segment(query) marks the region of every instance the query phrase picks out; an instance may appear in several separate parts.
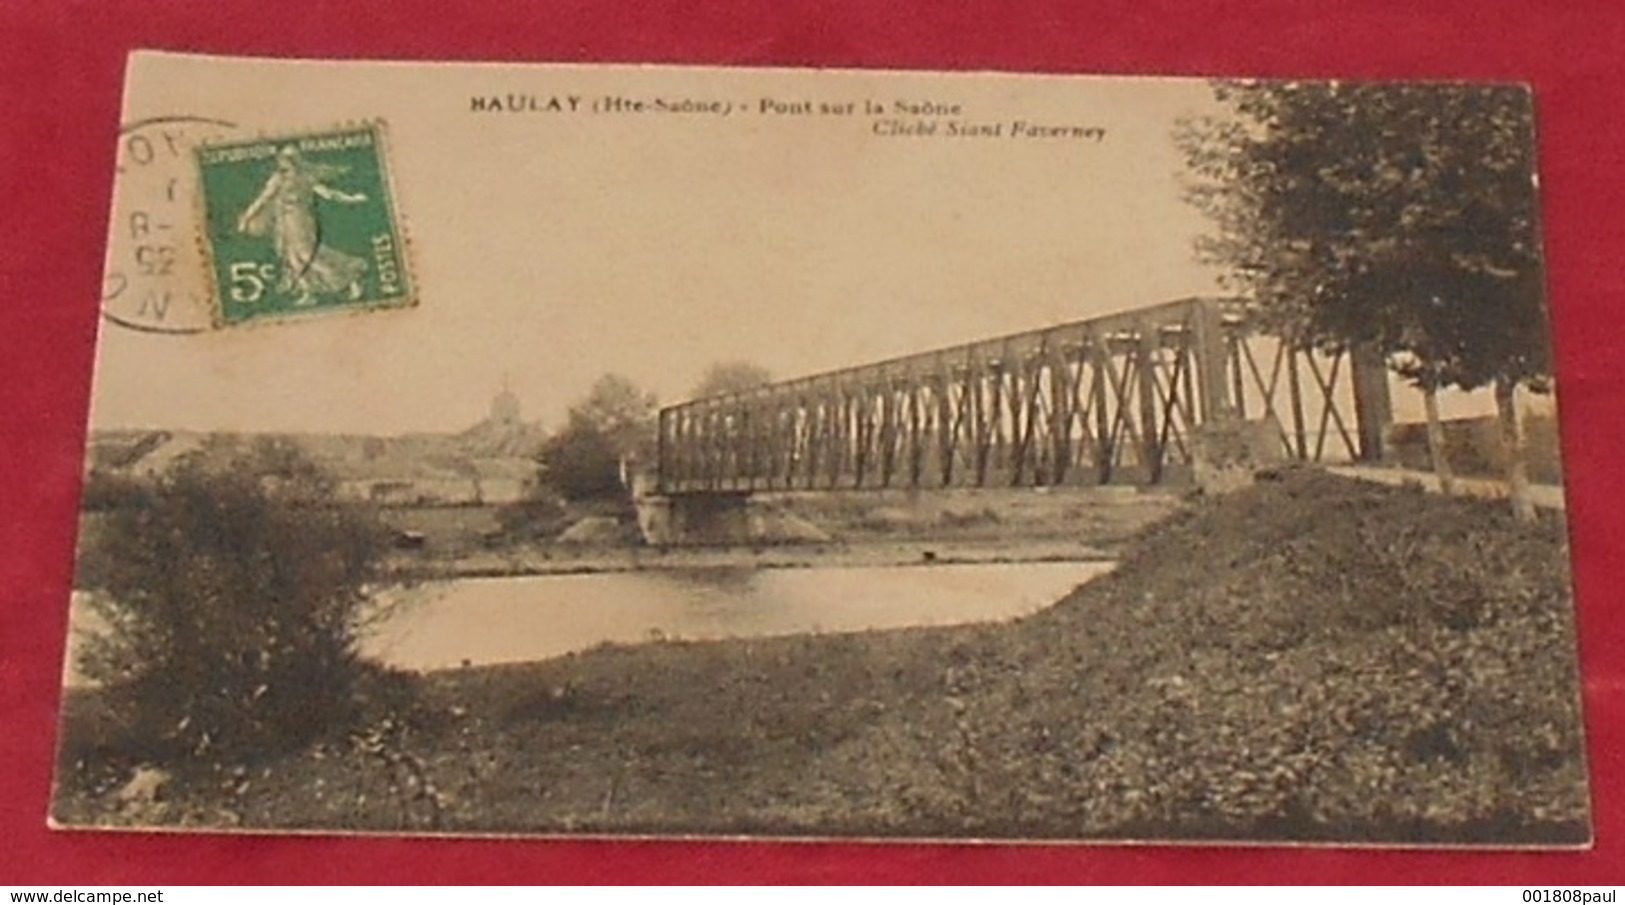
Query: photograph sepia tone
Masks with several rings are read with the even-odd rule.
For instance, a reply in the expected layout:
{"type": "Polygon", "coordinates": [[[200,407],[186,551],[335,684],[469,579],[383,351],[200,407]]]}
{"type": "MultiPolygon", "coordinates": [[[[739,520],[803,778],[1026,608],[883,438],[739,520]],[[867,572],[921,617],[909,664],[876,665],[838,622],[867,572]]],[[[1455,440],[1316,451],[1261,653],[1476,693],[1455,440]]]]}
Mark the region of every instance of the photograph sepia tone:
{"type": "Polygon", "coordinates": [[[89,431],[51,821],[55,827],[219,831],[1574,847],[1592,840],[1556,408],[1539,232],[1533,97],[1520,85],[1264,81],[974,74],[248,60],[139,52],[128,67],[89,431]]]}

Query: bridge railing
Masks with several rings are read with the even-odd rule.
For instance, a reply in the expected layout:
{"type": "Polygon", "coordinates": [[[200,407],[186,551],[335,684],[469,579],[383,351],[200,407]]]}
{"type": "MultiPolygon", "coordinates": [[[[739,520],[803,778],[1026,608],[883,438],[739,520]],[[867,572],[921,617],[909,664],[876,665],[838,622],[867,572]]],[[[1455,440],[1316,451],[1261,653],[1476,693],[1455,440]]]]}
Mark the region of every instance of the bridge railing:
{"type": "Polygon", "coordinates": [[[658,467],[661,493],[685,493],[1057,485],[1123,482],[1162,483],[1190,469],[1195,428],[1214,419],[1272,417],[1279,427],[1284,455],[1306,461],[1375,459],[1391,415],[1382,363],[1296,347],[1262,331],[1240,301],[1193,298],[777,383],[757,389],[670,406],[660,411],[658,467]]]}

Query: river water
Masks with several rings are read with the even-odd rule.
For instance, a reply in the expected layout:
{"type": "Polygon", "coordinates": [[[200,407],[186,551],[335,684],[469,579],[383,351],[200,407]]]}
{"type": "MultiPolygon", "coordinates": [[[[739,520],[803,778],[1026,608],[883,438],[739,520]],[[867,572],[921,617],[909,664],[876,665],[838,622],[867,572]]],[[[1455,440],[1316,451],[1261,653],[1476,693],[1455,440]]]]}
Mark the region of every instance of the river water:
{"type": "Polygon", "coordinates": [[[376,661],[407,669],[422,670],[544,659],[610,642],[633,643],[660,639],[713,639],[956,624],[1005,620],[1028,614],[1057,602],[1075,587],[1113,568],[1111,562],[1046,563],[789,569],[687,568],[597,574],[454,580],[412,588],[392,600],[388,614],[363,640],[362,652],[376,661]]]}

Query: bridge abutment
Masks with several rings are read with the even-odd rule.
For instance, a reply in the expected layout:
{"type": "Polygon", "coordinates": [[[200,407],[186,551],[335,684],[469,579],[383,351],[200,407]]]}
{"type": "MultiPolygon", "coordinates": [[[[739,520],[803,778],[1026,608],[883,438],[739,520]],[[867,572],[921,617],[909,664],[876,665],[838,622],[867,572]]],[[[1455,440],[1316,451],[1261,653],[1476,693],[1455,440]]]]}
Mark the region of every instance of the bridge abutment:
{"type": "Polygon", "coordinates": [[[646,543],[658,546],[736,545],[751,542],[749,493],[709,493],[677,496],[648,496],[636,501],[639,527],[646,543]]]}
{"type": "Polygon", "coordinates": [[[639,528],[645,543],[654,546],[728,546],[824,543],[830,540],[828,534],[796,516],[765,503],[747,491],[692,494],[643,496],[635,500],[639,528]]]}

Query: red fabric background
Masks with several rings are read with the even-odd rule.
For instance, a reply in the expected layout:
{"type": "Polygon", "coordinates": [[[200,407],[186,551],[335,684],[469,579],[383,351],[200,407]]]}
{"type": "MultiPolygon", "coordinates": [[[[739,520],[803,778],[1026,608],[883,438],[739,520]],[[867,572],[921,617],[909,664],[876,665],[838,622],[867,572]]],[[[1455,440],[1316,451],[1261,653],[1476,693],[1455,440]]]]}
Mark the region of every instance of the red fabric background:
{"type": "Polygon", "coordinates": [[[0,0],[0,516],[0,884],[697,882],[727,881],[1604,883],[1625,880],[1625,634],[1617,588],[1625,587],[1625,471],[1616,466],[1625,444],[1625,287],[1619,268],[1625,229],[1625,6],[1605,2],[1350,0],[1340,3],[1244,2],[1032,3],[1021,9],[989,0],[907,4],[869,0],[757,0],[732,7],[674,0],[623,5],[574,0],[529,3],[456,0],[291,3],[167,0],[137,4],[0,0]],[[49,832],[44,827],[75,509],[124,55],[134,47],[280,56],[633,62],[1081,72],[1523,80],[1537,87],[1552,306],[1558,350],[1598,844],[1588,853],[1469,853],[1193,847],[959,846],[669,842],[441,841],[365,838],[239,837],[49,832]]]}

